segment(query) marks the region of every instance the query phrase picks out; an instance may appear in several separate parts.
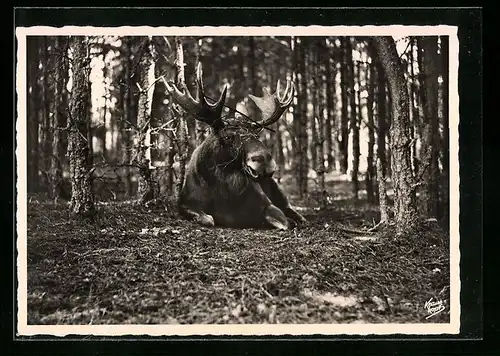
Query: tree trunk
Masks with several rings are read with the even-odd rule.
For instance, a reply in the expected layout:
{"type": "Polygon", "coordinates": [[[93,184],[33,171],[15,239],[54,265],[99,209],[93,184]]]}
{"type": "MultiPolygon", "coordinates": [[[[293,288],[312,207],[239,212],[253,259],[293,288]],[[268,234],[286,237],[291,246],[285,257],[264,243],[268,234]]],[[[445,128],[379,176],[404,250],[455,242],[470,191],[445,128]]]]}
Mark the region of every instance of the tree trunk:
{"type": "MultiPolygon", "coordinates": [[[[349,72],[348,76],[349,78],[349,90],[350,112],[350,130],[352,133],[352,160],[351,179],[354,199],[358,200],[359,183],[358,179],[360,150],[359,143],[359,136],[358,115],[356,105],[357,94],[355,88],[356,77],[355,72],[355,66],[353,62],[351,52],[352,54],[350,39],[347,41],[348,45],[347,65],[349,72]]],[[[359,66],[358,68],[358,77],[359,75],[359,66]]]]}
{"type": "Polygon", "coordinates": [[[419,170],[419,157],[417,149],[418,133],[417,129],[420,125],[420,121],[418,100],[418,96],[417,79],[415,75],[415,69],[414,47],[415,40],[412,36],[410,39],[410,54],[409,58],[410,68],[410,97],[412,118],[411,133],[412,144],[411,145],[413,169],[415,175],[419,170]]]}
{"type": "Polygon", "coordinates": [[[368,152],[367,159],[366,184],[367,198],[368,202],[372,204],[375,203],[374,188],[375,169],[374,160],[375,129],[374,124],[374,98],[375,76],[375,72],[372,64],[367,72],[369,76],[368,92],[367,101],[367,110],[368,132],[368,152]]]}
{"type": "Polygon", "coordinates": [[[291,135],[293,152],[291,156],[292,169],[296,174],[296,178],[298,191],[301,198],[307,193],[307,173],[308,169],[307,144],[307,97],[306,88],[307,82],[305,77],[304,60],[303,38],[292,37],[291,42],[293,66],[293,80],[296,84],[297,99],[297,103],[293,108],[293,134],[291,135]]]}
{"type": "MultiPolygon", "coordinates": [[[[186,161],[187,160],[186,147],[186,131],[187,133],[186,121],[184,115],[177,115],[177,144],[179,160],[179,175],[177,178],[176,186],[177,188],[177,196],[180,196],[181,189],[184,182],[186,161]]],[[[177,71],[176,72],[176,83],[179,88],[185,85],[184,64],[184,59],[182,42],[180,38],[176,38],[176,60],[175,62],[177,71]]]]}
{"type": "Polygon", "coordinates": [[[27,83],[28,87],[27,92],[29,93],[27,105],[28,122],[27,123],[27,146],[28,154],[27,177],[27,188],[29,193],[35,193],[39,191],[39,135],[40,98],[38,80],[39,72],[38,37],[27,36],[27,58],[28,72],[27,83]]]}
{"type": "Polygon", "coordinates": [[[343,55],[343,60],[341,66],[341,111],[340,140],[339,144],[340,158],[340,171],[343,175],[347,173],[348,163],[348,150],[349,130],[348,125],[349,121],[348,112],[348,102],[349,94],[347,57],[351,57],[350,45],[349,38],[341,37],[341,48],[343,55]]]}
{"type": "Polygon", "coordinates": [[[386,178],[383,173],[382,167],[382,163],[380,159],[377,159],[377,178],[378,182],[379,200],[380,219],[380,223],[384,223],[388,222],[389,218],[388,207],[388,201],[386,187],[386,178]]]}
{"type": "MultiPolygon", "coordinates": [[[[391,149],[391,135],[389,134],[391,131],[391,127],[393,120],[393,111],[388,109],[387,114],[387,119],[385,124],[386,138],[386,158],[387,156],[386,165],[386,176],[392,176],[392,161],[391,156],[392,158],[391,149]]],[[[386,95],[388,108],[393,108],[392,98],[389,92],[390,90],[386,84],[386,95]]],[[[409,126],[412,127],[410,122],[409,126]]],[[[409,112],[408,114],[408,120],[409,118],[409,112]]]]}
{"type": "Polygon", "coordinates": [[[150,88],[151,84],[149,78],[149,71],[152,65],[154,66],[152,59],[151,47],[151,42],[149,38],[144,38],[141,44],[140,57],[137,70],[138,72],[138,84],[140,88],[138,103],[137,125],[138,135],[137,145],[135,154],[134,165],[138,167],[139,171],[138,191],[139,201],[144,203],[157,198],[156,185],[152,175],[152,171],[150,167],[150,160],[147,156],[148,147],[146,141],[150,125],[152,101],[151,95],[154,88],[150,88]]]}
{"type": "MultiPolygon", "coordinates": [[[[315,166],[318,179],[318,187],[321,194],[320,203],[320,209],[325,210],[327,207],[327,195],[325,187],[325,176],[324,147],[324,124],[325,120],[324,116],[325,108],[325,99],[323,81],[322,79],[323,75],[323,66],[321,65],[321,61],[317,61],[315,65],[314,78],[317,98],[314,115],[316,118],[316,124],[315,126],[317,131],[316,136],[315,148],[316,152],[316,159],[315,166]]],[[[317,45],[316,51],[321,51],[321,45],[317,45]]]]}
{"type": "MultiPolygon", "coordinates": [[[[102,109],[102,125],[99,131],[99,137],[101,148],[101,152],[102,158],[105,162],[107,159],[107,145],[106,138],[108,131],[107,117],[108,111],[108,102],[109,90],[107,84],[106,85],[109,69],[107,65],[108,64],[104,64],[102,72],[103,76],[103,88],[104,92],[103,97],[104,97],[104,101],[102,109]]],[[[111,127],[108,128],[111,129],[111,127]]]]}
{"type": "Polygon", "coordinates": [[[62,131],[65,126],[65,113],[67,108],[64,105],[64,94],[67,82],[66,79],[66,74],[68,70],[67,59],[67,55],[65,43],[65,37],[57,36],[55,39],[55,47],[56,51],[55,60],[55,108],[51,126],[53,130],[52,141],[52,147],[50,171],[50,196],[56,200],[62,195],[62,158],[61,153],[63,152],[62,147],[62,131]]]}
{"type": "Polygon", "coordinates": [[[392,179],[394,191],[395,215],[396,227],[398,234],[401,234],[413,226],[416,221],[417,216],[415,186],[412,172],[410,154],[410,145],[409,98],[403,70],[396,48],[394,40],[390,37],[373,37],[379,60],[383,67],[389,83],[390,93],[392,100],[392,122],[391,129],[392,179]]]}
{"type": "Polygon", "coordinates": [[[332,66],[329,54],[328,52],[325,59],[326,73],[326,81],[327,113],[327,117],[325,123],[325,146],[327,158],[328,166],[329,170],[335,169],[335,156],[333,140],[333,135],[335,131],[331,129],[336,127],[335,112],[335,93],[336,89],[335,76],[336,75],[335,70],[332,70],[332,66]]]}
{"type": "Polygon", "coordinates": [[[87,140],[89,116],[88,115],[88,107],[90,99],[90,86],[88,80],[88,76],[90,69],[90,61],[88,57],[88,46],[86,37],[75,37],[73,45],[73,82],[71,91],[70,106],[68,149],[72,190],[70,205],[70,209],[73,214],[83,217],[89,217],[93,216],[95,212],[94,205],[94,196],[92,188],[92,177],[91,162],[89,154],[89,146],[87,140]]]}
{"type": "MultiPolygon", "coordinates": [[[[206,125],[205,125],[198,120],[193,120],[195,121],[196,131],[195,136],[196,134],[196,146],[200,145],[204,140],[205,139],[205,135],[206,125]]],[[[196,67],[197,69],[198,63],[200,63],[201,55],[201,51],[203,43],[203,39],[201,37],[198,41],[196,57],[195,63],[196,67]]],[[[196,90],[196,96],[198,96],[198,92],[196,90]]],[[[242,80],[243,80],[244,76],[241,76],[242,80]]]]}
{"type": "Polygon", "coordinates": [[[251,93],[254,95],[260,95],[257,93],[258,89],[258,79],[256,73],[256,69],[255,48],[255,41],[254,37],[250,37],[249,40],[249,53],[248,62],[250,74],[250,85],[251,93]]]}
{"type": "Polygon", "coordinates": [[[386,82],[386,78],[385,73],[380,61],[377,62],[377,79],[378,77],[377,91],[377,156],[381,161],[383,175],[387,177],[387,171],[386,142],[386,137],[387,109],[386,82]]]}
{"type": "MultiPolygon", "coordinates": [[[[87,106],[87,115],[89,119],[87,121],[87,140],[89,148],[89,164],[92,165],[94,161],[94,155],[93,140],[94,134],[93,119],[92,102],[89,98],[89,102],[87,106]]],[[[89,78],[86,80],[89,81],[89,78]]]]}
{"type": "Polygon", "coordinates": [[[429,217],[437,217],[439,208],[439,185],[438,180],[439,176],[438,155],[439,136],[438,99],[438,81],[437,36],[425,36],[420,39],[420,45],[423,50],[423,73],[425,76],[425,86],[423,98],[423,106],[425,114],[424,120],[425,132],[425,159],[423,168],[424,187],[424,202],[426,209],[426,215],[429,217]]]}
{"type": "Polygon", "coordinates": [[[132,124],[132,92],[131,87],[132,83],[131,79],[132,73],[132,62],[131,64],[132,48],[131,39],[127,36],[124,41],[123,82],[124,80],[123,91],[122,109],[121,132],[122,132],[124,173],[125,178],[124,180],[125,190],[128,197],[131,198],[133,194],[133,190],[131,172],[129,165],[131,164],[132,140],[131,134],[132,124]]]}
{"type": "MultiPolygon", "coordinates": [[[[186,156],[190,157],[193,151],[196,146],[196,120],[189,116],[186,116],[185,139],[186,137],[186,156]]],[[[195,97],[196,99],[198,94],[195,89],[196,83],[196,66],[192,66],[191,62],[185,63],[185,67],[184,69],[188,71],[185,75],[185,80],[186,84],[190,91],[190,92],[195,93],[195,97]]],[[[192,50],[195,54],[195,58],[198,56],[198,45],[196,40],[194,40],[194,44],[192,44],[192,40],[188,40],[187,51],[189,54],[191,45],[193,45],[192,50]]],[[[195,59],[195,64],[198,62],[195,59]]]]}
{"type": "Polygon", "coordinates": [[[300,197],[302,198],[307,194],[308,182],[308,175],[309,165],[307,151],[308,153],[307,114],[307,96],[306,57],[306,53],[305,51],[306,47],[305,38],[301,38],[301,43],[297,44],[298,61],[297,65],[299,78],[298,92],[299,114],[298,120],[299,126],[297,151],[298,169],[297,171],[299,179],[299,189],[300,197]]]}
{"type": "Polygon", "coordinates": [[[281,132],[279,123],[277,123],[276,128],[276,152],[278,171],[278,182],[279,182],[285,171],[285,159],[283,141],[282,132],[281,132]]]}
{"type": "Polygon", "coordinates": [[[316,44],[313,40],[308,47],[307,50],[308,59],[305,65],[305,69],[308,73],[312,80],[312,85],[306,85],[309,92],[308,98],[309,96],[311,98],[312,110],[309,120],[310,129],[311,135],[311,141],[309,145],[311,153],[311,159],[313,168],[317,164],[318,160],[316,147],[319,143],[318,136],[317,132],[318,128],[316,124],[318,111],[318,85],[319,85],[317,77],[317,52],[315,47],[316,44]]]}
{"type": "MultiPolygon", "coordinates": [[[[281,127],[287,112],[285,112],[282,119],[277,121],[274,125],[275,132],[271,134],[272,145],[273,149],[274,157],[276,157],[277,168],[276,177],[277,181],[280,182],[285,170],[285,160],[283,143],[282,132],[281,127]]],[[[280,78],[282,74],[280,64],[273,60],[272,65],[269,66],[270,70],[270,80],[271,86],[275,85],[280,78]]],[[[238,67],[243,68],[243,58],[240,58],[241,65],[238,67]]],[[[244,75],[241,71],[240,75],[244,75]]],[[[241,50],[238,51],[241,53],[241,50]]],[[[286,77],[286,71],[285,74],[286,77]]]]}
{"type": "Polygon", "coordinates": [[[51,82],[49,79],[50,75],[49,62],[49,47],[51,44],[51,39],[46,36],[43,36],[42,45],[40,48],[41,53],[40,54],[42,69],[42,83],[41,87],[42,97],[42,117],[39,136],[40,140],[40,145],[41,166],[40,168],[43,173],[41,177],[43,186],[50,190],[50,160],[52,148],[51,145],[52,140],[50,132],[51,118],[51,106],[52,100],[50,90],[51,92],[51,82]]]}
{"type": "Polygon", "coordinates": [[[443,178],[445,185],[445,189],[439,189],[442,193],[442,206],[443,216],[447,222],[449,215],[449,178],[449,129],[449,36],[441,36],[441,60],[442,70],[442,106],[443,128],[443,132],[441,148],[442,154],[442,166],[443,178]]]}

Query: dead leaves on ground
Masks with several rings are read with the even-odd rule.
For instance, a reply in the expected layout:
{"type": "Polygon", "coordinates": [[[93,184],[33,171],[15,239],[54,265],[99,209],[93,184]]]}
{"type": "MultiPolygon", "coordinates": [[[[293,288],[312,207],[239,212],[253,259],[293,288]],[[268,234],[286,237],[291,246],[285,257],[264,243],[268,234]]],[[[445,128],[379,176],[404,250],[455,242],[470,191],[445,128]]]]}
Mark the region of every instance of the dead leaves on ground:
{"type": "Polygon", "coordinates": [[[446,237],[431,229],[416,231],[413,236],[398,239],[380,234],[352,235],[340,228],[336,220],[326,214],[309,216],[311,223],[305,227],[283,232],[269,230],[205,228],[180,219],[164,211],[153,211],[128,204],[108,204],[100,207],[99,218],[94,225],[68,220],[63,207],[55,205],[29,206],[28,233],[28,318],[30,324],[112,324],[135,323],[175,324],[196,323],[383,323],[447,322],[449,314],[444,312],[427,321],[423,304],[431,297],[447,300],[449,292],[448,246],[446,237]]]}

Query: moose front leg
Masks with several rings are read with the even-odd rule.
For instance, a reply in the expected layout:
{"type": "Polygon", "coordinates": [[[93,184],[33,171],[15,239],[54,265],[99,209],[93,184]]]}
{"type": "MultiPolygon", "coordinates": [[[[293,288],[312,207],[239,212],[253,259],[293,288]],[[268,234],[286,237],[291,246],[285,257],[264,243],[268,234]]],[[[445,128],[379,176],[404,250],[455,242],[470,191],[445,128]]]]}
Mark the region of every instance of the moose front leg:
{"type": "Polygon", "coordinates": [[[199,184],[189,175],[186,180],[179,197],[179,213],[187,219],[197,221],[201,226],[213,227],[215,224],[213,216],[204,212],[202,208],[206,203],[209,198],[206,189],[199,184]]]}
{"type": "Polygon", "coordinates": [[[214,219],[211,215],[199,210],[190,208],[186,205],[184,204],[180,204],[179,207],[179,213],[186,218],[198,222],[200,225],[209,227],[213,227],[215,226],[214,219]]]}
{"type": "Polygon", "coordinates": [[[290,219],[297,224],[304,223],[308,221],[299,213],[292,208],[287,197],[282,189],[273,178],[270,177],[260,182],[260,184],[274,205],[280,209],[284,213],[286,217],[290,219]]]}
{"type": "Polygon", "coordinates": [[[261,185],[253,181],[251,183],[257,193],[264,202],[265,202],[266,206],[264,213],[264,217],[265,221],[273,227],[282,230],[288,230],[289,226],[287,218],[284,212],[274,204],[269,198],[265,191],[263,190],[261,185]]]}

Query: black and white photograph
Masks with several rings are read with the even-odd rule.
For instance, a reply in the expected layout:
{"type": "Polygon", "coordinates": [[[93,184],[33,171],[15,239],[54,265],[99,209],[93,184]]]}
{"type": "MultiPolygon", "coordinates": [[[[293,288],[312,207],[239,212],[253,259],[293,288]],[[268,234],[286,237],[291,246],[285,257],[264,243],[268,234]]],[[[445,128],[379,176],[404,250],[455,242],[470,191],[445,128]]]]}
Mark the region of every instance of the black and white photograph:
{"type": "Polygon", "coordinates": [[[457,26],[389,26],[145,27],[17,27],[17,254],[17,326],[19,335],[234,335],[457,334],[460,330],[458,107],[458,47],[457,26]]]}

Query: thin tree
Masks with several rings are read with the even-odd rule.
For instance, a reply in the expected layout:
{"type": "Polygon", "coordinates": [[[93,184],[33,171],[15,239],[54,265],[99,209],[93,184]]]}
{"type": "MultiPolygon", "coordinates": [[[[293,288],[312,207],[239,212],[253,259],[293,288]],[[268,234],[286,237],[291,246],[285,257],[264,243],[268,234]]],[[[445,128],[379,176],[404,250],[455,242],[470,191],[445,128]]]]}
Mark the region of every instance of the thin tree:
{"type": "Polygon", "coordinates": [[[307,42],[306,38],[302,37],[297,47],[297,49],[299,56],[298,62],[299,82],[298,98],[299,106],[299,130],[298,135],[299,143],[298,148],[299,154],[298,171],[300,178],[300,198],[304,197],[307,193],[308,189],[308,180],[309,162],[307,153],[309,145],[308,143],[307,122],[307,107],[308,103],[307,90],[307,85],[308,81],[306,64],[307,60],[306,54],[307,42]]]}
{"type": "Polygon", "coordinates": [[[407,87],[401,62],[396,49],[396,45],[392,37],[384,37],[373,37],[374,43],[378,56],[388,80],[391,98],[392,98],[392,109],[393,115],[391,129],[392,179],[394,191],[395,219],[397,232],[400,234],[408,230],[416,221],[417,216],[415,186],[412,170],[410,157],[411,153],[409,144],[410,140],[409,101],[407,87]]]}
{"type": "Polygon", "coordinates": [[[250,78],[250,85],[251,93],[254,95],[258,95],[257,91],[258,91],[257,67],[256,60],[256,46],[255,39],[252,35],[251,37],[250,35],[248,44],[249,46],[249,51],[248,62],[250,78]]]}
{"type": "MultiPolygon", "coordinates": [[[[352,59],[352,55],[348,55],[346,64],[349,69],[349,91],[350,113],[350,130],[352,133],[352,160],[351,179],[354,199],[358,200],[359,184],[358,178],[359,168],[359,160],[360,154],[359,139],[359,131],[357,107],[356,102],[358,96],[355,89],[356,79],[359,80],[359,67],[358,65],[357,79],[356,76],[355,65],[352,59]]],[[[351,48],[350,41],[348,48],[351,48]]],[[[358,102],[359,107],[360,109],[360,102],[358,102]]]]}
{"type": "Polygon", "coordinates": [[[441,189],[443,196],[443,212],[445,217],[448,217],[449,203],[449,162],[449,36],[441,36],[441,57],[442,89],[442,110],[443,132],[441,148],[442,154],[442,164],[443,178],[446,185],[446,189],[441,189]]]}
{"type": "Polygon", "coordinates": [[[38,82],[39,74],[38,38],[33,36],[27,36],[27,63],[28,67],[27,86],[28,97],[27,108],[28,117],[27,128],[27,144],[28,154],[27,177],[28,183],[27,188],[30,193],[38,192],[39,188],[39,128],[40,106],[40,91],[38,82]]]}
{"type": "Polygon", "coordinates": [[[423,51],[423,71],[425,87],[422,95],[424,112],[425,112],[424,121],[424,132],[425,156],[423,170],[423,175],[425,188],[423,193],[427,216],[432,217],[437,217],[439,208],[439,184],[438,147],[439,143],[438,92],[438,69],[437,48],[438,50],[437,36],[426,36],[419,38],[420,46],[423,51]]]}
{"type": "Polygon", "coordinates": [[[94,203],[94,194],[92,188],[92,170],[87,137],[90,117],[88,115],[88,107],[90,99],[90,86],[89,79],[90,63],[88,42],[86,37],[75,37],[72,44],[73,50],[72,84],[70,100],[70,114],[68,120],[69,135],[68,140],[68,152],[72,190],[70,205],[70,209],[73,214],[83,217],[88,217],[93,216],[95,212],[94,203]]]}
{"type": "Polygon", "coordinates": [[[349,91],[348,76],[349,76],[347,63],[348,57],[352,56],[349,38],[341,37],[341,47],[343,59],[341,69],[341,111],[340,134],[339,146],[340,160],[340,172],[343,174],[347,173],[348,163],[348,152],[349,130],[348,123],[349,125],[348,106],[349,91]]]}
{"type": "Polygon", "coordinates": [[[374,115],[374,99],[375,77],[375,72],[372,64],[368,66],[367,75],[369,76],[368,83],[367,107],[368,139],[367,169],[365,178],[365,182],[367,194],[367,199],[369,203],[375,203],[374,188],[375,171],[374,152],[375,138],[374,115]]]}
{"type": "Polygon", "coordinates": [[[67,47],[68,41],[67,37],[59,36],[55,36],[55,95],[55,106],[51,126],[53,130],[52,139],[52,145],[50,172],[50,185],[51,197],[57,200],[62,195],[62,183],[63,179],[62,172],[62,155],[63,149],[62,140],[63,128],[65,125],[65,114],[67,111],[66,103],[64,97],[66,90],[68,69],[67,56],[67,47]]]}
{"type": "Polygon", "coordinates": [[[106,60],[107,50],[103,48],[103,56],[104,64],[102,70],[103,81],[102,83],[104,92],[103,95],[104,102],[101,111],[101,123],[99,126],[99,130],[96,130],[96,135],[100,141],[102,158],[105,162],[108,156],[107,151],[107,144],[106,140],[108,132],[108,128],[112,129],[111,128],[107,121],[108,111],[108,99],[110,95],[109,91],[108,80],[108,75],[110,71],[108,62],[106,60]]]}
{"type": "Polygon", "coordinates": [[[420,125],[420,118],[418,100],[418,93],[417,80],[415,70],[415,65],[416,63],[414,54],[415,50],[415,42],[416,42],[414,37],[410,37],[409,61],[410,71],[410,91],[411,113],[412,124],[411,127],[411,135],[412,142],[411,146],[412,154],[413,170],[416,175],[419,170],[419,158],[417,148],[417,142],[419,138],[419,132],[418,128],[420,125]]]}
{"type": "MultiPolygon", "coordinates": [[[[179,174],[176,182],[177,196],[179,196],[184,182],[186,162],[187,160],[186,148],[187,140],[186,134],[187,130],[185,115],[176,115],[177,125],[177,149],[179,161],[179,174]]],[[[175,62],[176,70],[176,84],[179,88],[186,87],[185,83],[184,64],[184,58],[182,40],[176,36],[175,42],[176,44],[176,58],[175,62]]]]}
{"type": "MultiPolygon", "coordinates": [[[[204,141],[205,137],[205,133],[207,128],[205,124],[198,120],[192,120],[195,122],[196,130],[196,146],[200,145],[204,141]]],[[[203,44],[203,40],[201,37],[197,42],[195,62],[195,68],[198,68],[198,65],[201,61],[202,52],[203,44]]],[[[239,64],[242,66],[240,69],[243,74],[244,60],[239,64]]],[[[242,58],[244,58],[241,49],[239,52],[242,58]]],[[[198,101],[198,90],[195,94],[198,101]]],[[[245,75],[241,75],[241,79],[242,81],[245,75]]]]}
{"type": "Polygon", "coordinates": [[[133,196],[133,190],[130,164],[132,157],[132,137],[131,133],[133,124],[132,121],[133,114],[132,93],[132,65],[131,61],[132,55],[132,39],[128,37],[123,38],[122,60],[123,72],[121,90],[122,103],[121,107],[122,117],[120,121],[121,140],[118,141],[123,144],[121,144],[123,155],[122,159],[123,161],[125,180],[124,178],[125,191],[128,197],[133,196]]]}
{"type": "Polygon", "coordinates": [[[305,74],[304,42],[304,38],[299,39],[296,37],[292,37],[291,46],[293,53],[293,66],[294,70],[293,74],[296,85],[297,93],[297,104],[293,108],[294,121],[293,122],[293,129],[294,151],[292,160],[296,174],[298,191],[301,198],[307,193],[307,184],[308,162],[307,151],[308,147],[307,124],[307,91],[306,93],[307,80],[305,74]]]}
{"type": "Polygon", "coordinates": [[[325,148],[327,157],[328,167],[330,170],[335,167],[335,154],[333,137],[336,125],[335,114],[336,81],[335,80],[336,75],[335,68],[333,68],[332,61],[328,49],[324,49],[326,53],[324,53],[325,68],[326,94],[327,116],[325,123],[325,148]]]}
{"type": "Polygon", "coordinates": [[[311,111],[307,110],[307,113],[310,113],[309,118],[309,132],[311,133],[310,142],[308,145],[310,149],[312,166],[314,167],[318,161],[316,145],[319,144],[318,135],[318,128],[316,127],[318,107],[318,90],[319,82],[317,77],[318,73],[317,68],[317,58],[316,41],[312,39],[308,46],[307,55],[308,53],[307,60],[305,64],[305,68],[308,73],[306,77],[311,78],[309,86],[307,84],[308,97],[311,101],[312,107],[311,111]]]}
{"type": "Polygon", "coordinates": [[[49,54],[49,50],[53,51],[52,44],[52,38],[44,35],[41,42],[40,51],[41,65],[42,69],[41,76],[41,87],[42,115],[40,129],[40,151],[41,163],[42,179],[44,186],[50,186],[50,166],[52,146],[51,130],[52,98],[52,86],[53,82],[51,72],[51,63],[49,54]]]}
{"type": "MultiPolygon", "coordinates": [[[[317,96],[314,114],[316,120],[316,124],[315,126],[317,131],[315,136],[316,138],[315,146],[316,154],[316,160],[315,165],[319,189],[321,193],[320,204],[320,209],[324,210],[327,206],[327,195],[325,185],[325,175],[326,171],[325,166],[324,155],[324,125],[325,119],[324,115],[325,111],[325,98],[323,76],[324,67],[320,64],[323,62],[319,59],[314,67],[316,68],[313,75],[315,79],[316,93],[317,96]]],[[[321,50],[321,43],[319,43],[315,50],[317,55],[321,55],[317,52],[321,50]]]]}
{"type": "Polygon", "coordinates": [[[139,93],[137,119],[137,145],[135,148],[135,156],[132,161],[133,165],[137,167],[139,171],[138,193],[140,202],[144,203],[154,199],[158,196],[157,185],[153,177],[153,173],[150,167],[150,158],[147,157],[148,145],[146,139],[149,133],[151,117],[152,99],[152,93],[154,86],[149,79],[149,71],[154,64],[153,57],[153,47],[150,38],[146,37],[142,41],[138,66],[138,80],[137,84],[139,89],[139,93]]]}

